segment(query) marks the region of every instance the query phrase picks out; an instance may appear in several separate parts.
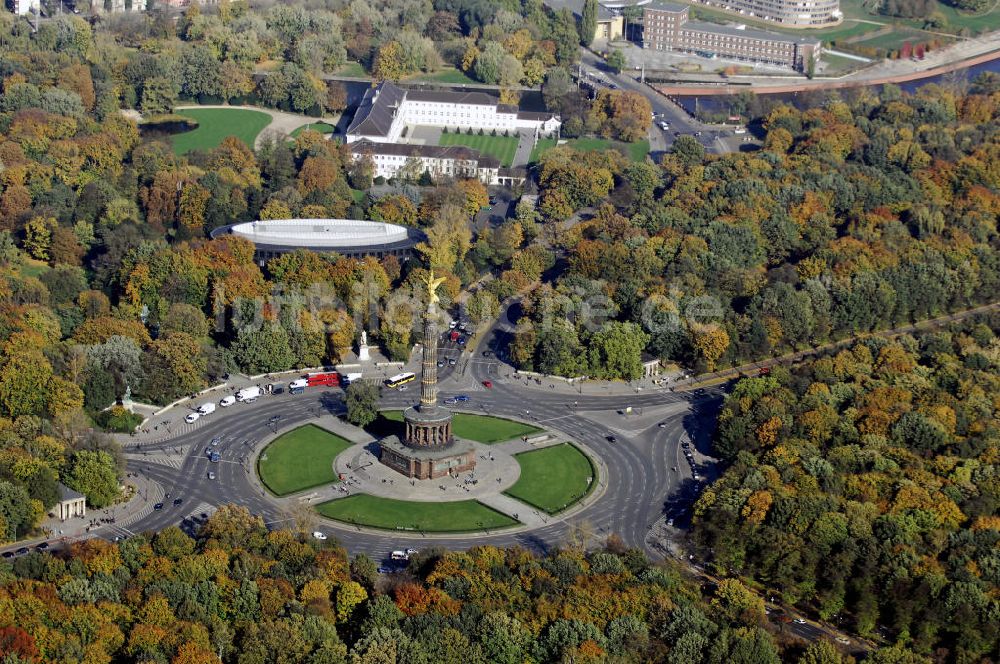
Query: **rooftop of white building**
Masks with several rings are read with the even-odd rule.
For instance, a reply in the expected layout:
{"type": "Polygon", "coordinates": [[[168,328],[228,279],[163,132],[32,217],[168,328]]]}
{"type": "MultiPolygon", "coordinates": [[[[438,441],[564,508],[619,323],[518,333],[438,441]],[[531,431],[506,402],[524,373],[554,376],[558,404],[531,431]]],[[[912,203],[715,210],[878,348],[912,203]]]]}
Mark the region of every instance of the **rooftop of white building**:
{"type": "Polygon", "coordinates": [[[229,228],[230,234],[249,239],[257,245],[276,245],[326,249],[366,247],[374,247],[405,242],[413,236],[412,229],[399,225],[363,220],[341,219],[283,219],[254,221],[236,224],[229,228]]]}

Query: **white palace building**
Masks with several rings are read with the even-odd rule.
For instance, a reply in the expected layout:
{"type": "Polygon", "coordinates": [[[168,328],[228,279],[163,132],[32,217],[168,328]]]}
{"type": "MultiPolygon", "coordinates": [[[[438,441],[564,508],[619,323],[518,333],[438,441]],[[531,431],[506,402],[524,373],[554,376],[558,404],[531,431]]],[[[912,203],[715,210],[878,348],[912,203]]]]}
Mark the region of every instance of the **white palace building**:
{"type": "Polygon", "coordinates": [[[391,178],[411,159],[419,159],[425,169],[433,175],[478,177],[487,184],[511,184],[518,174],[499,166],[495,159],[468,148],[433,146],[400,142],[406,128],[419,125],[446,128],[453,131],[470,129],[517,135],[523,131],[530,131],[535,139],[557,132],[561,124],[557,115],[546,112],[523,111],[512,105],[500,104],[496,97],[480,91],[406,90],[390,82],[383,82],[366,92],[345,135],[355,160],[365,155],[372,158],[376,167],[376,176],[391,178]]]}

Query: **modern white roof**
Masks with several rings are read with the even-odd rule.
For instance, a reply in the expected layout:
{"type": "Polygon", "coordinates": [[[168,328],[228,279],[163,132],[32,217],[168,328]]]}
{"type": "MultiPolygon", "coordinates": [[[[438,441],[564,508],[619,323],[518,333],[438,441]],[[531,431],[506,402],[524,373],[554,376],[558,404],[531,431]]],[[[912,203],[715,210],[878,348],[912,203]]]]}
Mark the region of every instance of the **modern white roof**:
{"type": "Polygon", "coordinates": [[[390,244],[406,241],[408,237],[408,230],[403,226],[381,222],[345,219],[284,219],[258,221],[236,224],[230,228],[231,234],[246,238],[259,245],[289,245],[293,246],[330,248],[341,247],[366,247],[390,244]]]}

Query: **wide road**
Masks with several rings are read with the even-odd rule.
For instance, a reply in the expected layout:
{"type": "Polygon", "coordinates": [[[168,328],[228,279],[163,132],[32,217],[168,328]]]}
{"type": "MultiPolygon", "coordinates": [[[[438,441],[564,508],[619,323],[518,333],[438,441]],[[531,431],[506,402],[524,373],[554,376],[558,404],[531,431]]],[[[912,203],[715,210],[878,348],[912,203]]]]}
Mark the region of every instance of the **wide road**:
{"type": "MultiPolygon", "coordinates": [[[[472,359],[463,376],[458,373],[441,381],[442,398],[461,393],[471,396],[464,409],[526,420],[579,441],[601,456],[608,467],[604,496],[566,520],[552,516],[546,526],[527,532],[504,532],[437,537],[408,536],[366,531],[325,521],[322,529],[337,536],[351,552],[365,552],[379,560],[399,546],[464,548],[481,543],[523,546],[538,552],[565,541],[573,524],[585,523],[599,539],[616,532],[630,546],[645,548],[645,536],[667,505],[676,506],[696,496],[691,468],[680,462],[679,445],[683,436],[697,441],[705,451],[720,399],[717,393],[690,394],[650,393],[626,397],[570,396],[496,376],[496,360],[472,359]],[[629,406],[642,415],[623,416],[614,411],[629,406]],[[480,386],[488,375],[493,382],[492,390],[480,386]],[[666,415],[660,420],[655,413],[661,409],[666,415]]],[[[290,524],[291,515],[252,481],[255,461],[252,451],[256,444],[277,430],[305,423],[325,413],[343,413],[342,391],[333,388],[322,393],[264,396],[254,405],[238,404],[199,421],[197,428],[167,440],[127,450],[129,470],[146,476],[169,494],[160,510],[152,510],[126,527],[131,532],[156,531],[171,525],[191,525],[220,504],[233,503],[245,506],[272,525],[290,524]],[[218,463],[210,463],[205,453],[213,437],[223,439],[214,449],[222,456],[218,463]],[[183,503],[173,506],[176,497],[183,503]]],[[[381,404],[388,409],[408,406],[418,399],[418,389],[404,391],[386,390],[381,404]]]]}

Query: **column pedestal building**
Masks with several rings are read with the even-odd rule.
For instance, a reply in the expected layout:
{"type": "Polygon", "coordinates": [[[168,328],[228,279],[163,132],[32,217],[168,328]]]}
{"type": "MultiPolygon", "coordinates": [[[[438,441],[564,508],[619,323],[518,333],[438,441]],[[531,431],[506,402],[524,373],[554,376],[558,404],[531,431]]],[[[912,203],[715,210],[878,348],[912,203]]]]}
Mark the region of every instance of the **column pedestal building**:
{"type": "Polygon", "coordinates": [[[437,403],[437,297],[435,291],[442,279],[434,280],[432,273],[427,282],[429,295],[428,308],[424,315],[420,405],[406,409],[403,414],[405,423],[405,436],[402,443],[394,436],[381,441],[381,462],[412,479],[434,479],[471,470],[475,467],[475,450],[471,443],[454,440],[451,427],[452,413],[437,403]]]}

